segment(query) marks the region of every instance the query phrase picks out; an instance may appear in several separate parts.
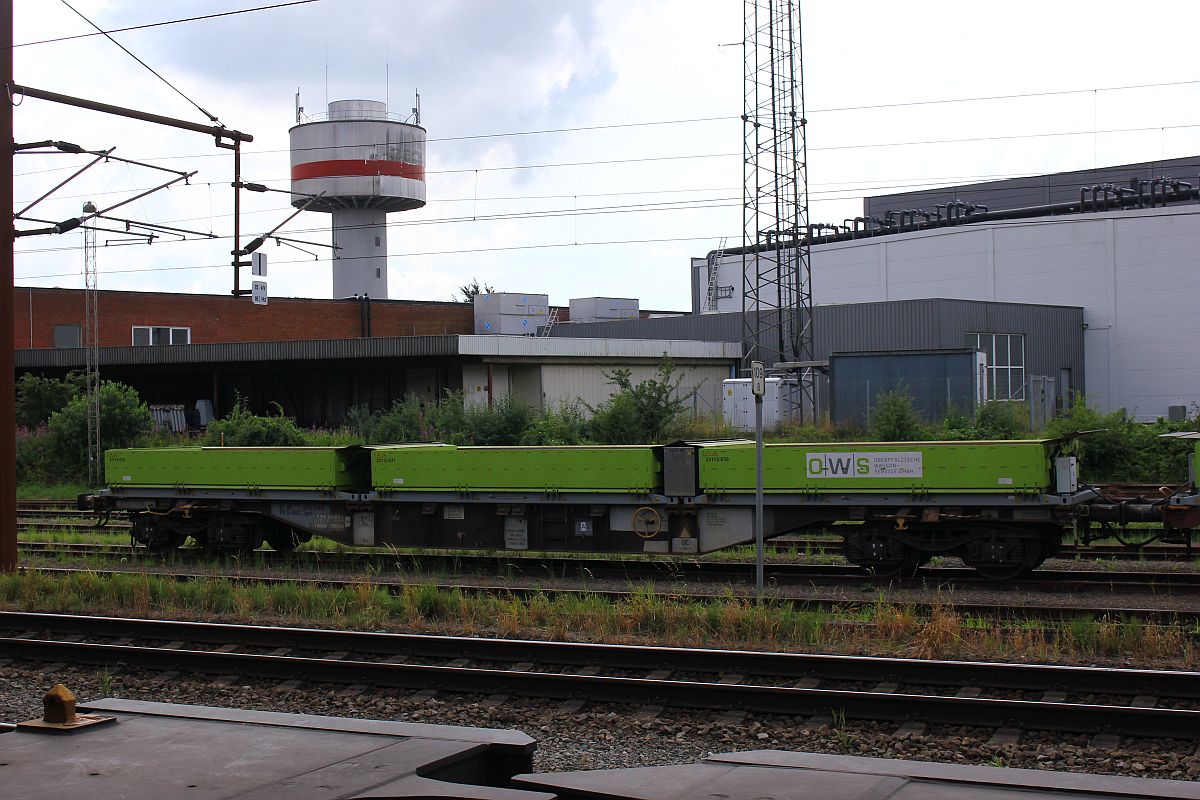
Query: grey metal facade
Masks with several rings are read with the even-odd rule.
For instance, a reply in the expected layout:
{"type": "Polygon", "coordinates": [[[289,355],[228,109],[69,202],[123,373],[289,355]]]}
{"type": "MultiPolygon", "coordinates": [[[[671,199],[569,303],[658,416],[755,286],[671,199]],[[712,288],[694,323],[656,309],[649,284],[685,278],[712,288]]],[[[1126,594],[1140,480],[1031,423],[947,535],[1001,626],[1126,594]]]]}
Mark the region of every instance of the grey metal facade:
{"type": "MultiPolygon", "coordinates": [[[[1083,311],[1081,307],[944,299],[909,300],[818,306],[813,309],[817,359],[825,360],[834,352],[963,348],[965,333],[1022,333],[1026,335],[1026,369],[1035,373],[1053,375],[1061,367],[1083,370],[1083,311]]],[[[564,324],[553,329],[552,335],[581,338],[686,339],[690,340],[740,342],[744,331],[740,313],[723,313],[630,320],[564,324]]]]}
{"type": "Polygon", "coordinates": [[[977,350],[961,348],[957,350],[938,350],[872,353],[834,353],[830,359],[829,384],[829,417],[834,424],[864,427],[869,425],[880,393],[898,391],[909,395],[918,414],[927,421],[941,420],[953,409],[963,413],[976,406],[978,379],[975,373],[977,350]]]}
{"type": "MultiPolygon", "coordinates": [[[[1067,369],[1073,380],[1072,391],[1085,393],[1083,308],[1079,307],[946,299],[921,299],[819,306],[814,308],[815,359],[827,361],[832,353],[883,351],[959,349],[967,345],[967,333],[1024,334],[1024,367],[1026,375],[1058,377],[1067,369]]],[[[577,337],[683,339],[740,342],[744,331],[740,313],[722,313],[635,320],[566,324],[556,327],[551,335],[577,337]]]]}
{"type": "Polygon", "coordinates": [[[1194,186],[1200,185],[1200,156],[1111,166],[1095,169],[1029,176],[910,192],[865,197],[863,202],[864,216],[882,218],[887,212],[914,209],[932,210],[935,205],[958,201],[985,206],[991,211],[1073,201],[1078,201],[1081,187],[1108,184],[1127,187],[1133,178],[1144,180],[1165,176],[1190,182],[1194,186]]]}

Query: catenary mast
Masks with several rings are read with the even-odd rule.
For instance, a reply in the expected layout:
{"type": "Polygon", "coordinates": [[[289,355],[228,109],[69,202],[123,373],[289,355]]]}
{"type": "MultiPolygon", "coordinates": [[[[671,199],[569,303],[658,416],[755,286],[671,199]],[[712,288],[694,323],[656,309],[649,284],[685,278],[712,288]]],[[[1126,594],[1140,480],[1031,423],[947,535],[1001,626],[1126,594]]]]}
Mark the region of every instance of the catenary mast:
{"type": "Polygon", "coordinates": [[[808,200],[800,10],[798,0],[746,0],[744,27],[744,92],[743,287],[744,367],[757,360],[798,378],[798,421],[816,421],[816,410],[810,257],[808,241],[808,200]]]}

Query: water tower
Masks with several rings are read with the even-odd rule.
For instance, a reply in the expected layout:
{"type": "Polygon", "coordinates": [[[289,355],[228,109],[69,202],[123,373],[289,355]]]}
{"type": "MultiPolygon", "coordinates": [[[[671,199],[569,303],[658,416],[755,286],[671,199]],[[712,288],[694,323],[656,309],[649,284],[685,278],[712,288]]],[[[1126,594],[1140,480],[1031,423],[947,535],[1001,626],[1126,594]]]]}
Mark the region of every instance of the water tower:
{"type": "Polygon", "coordinates": [[[292,205],[299,207],[312,195],[326,193],[307,209],[332,213],[334,254],[333,267],[333,298],[365,295],[379,299],[388,299],[386,214],[425,206],[425,128],[389,116],[386,103],[366,100],[342,100],[328,103],[328,112],[290,128],[292,205]]]}

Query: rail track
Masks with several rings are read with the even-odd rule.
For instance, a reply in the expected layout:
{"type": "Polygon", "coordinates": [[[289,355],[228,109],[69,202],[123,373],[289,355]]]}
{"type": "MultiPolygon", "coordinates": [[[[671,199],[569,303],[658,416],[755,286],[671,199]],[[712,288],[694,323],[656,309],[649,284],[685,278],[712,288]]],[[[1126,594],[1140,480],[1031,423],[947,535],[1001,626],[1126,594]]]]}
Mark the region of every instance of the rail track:
{"type": "MultiPolygon", "coordinates": [[[[1057,623],[1086,620],[1200,628],[1200,608],[1170,609],[1130,605],[1119,606],[1107,601],[1103,607],[1089,606],[1033,604],[1008,605],[995,603],[955,602],[951,605],[940,603],[905,602],[888,604],[926,616],[936,610],[952,612],[966,619],[1057,623]]],[[[494,585],[448,582],[387,581],[375,578],[370,585],[396,596],[416,586],[478,597],[513,597],[526,600],[538,597],[552,599],[560,597],[601,598],[610,602],[629,601],[639,594],[634,590],[553,587],[514,584],[494,585]]],[[[876,600],[863,600],[834,596],[809,596],[793,598],[767,594],[760,597],[753,590],[704,592],[693,588],[683,592],[668,588],[656,593],[661,598],[678,598],[693,601],[751,600],[768,604],[791,604],[804,609],[842,614],[842,624],[855,624],[854,617],[869,618],[880,605],[876,600]]],[[[333,590],[354,590],[362,586],[362,579],[305,578],[235,574],[154,573],[161,577],[181,581],[216,578],[238,584],[274,585],[299,584],[333,590]]],[[[69,575],[79,570],[67,568],[42,567],[38,571],[47,574],[69,575]]],[[[88,569],[90,574],[111,575],[118,572],[88,569]]],[[[1200,631],[1192,636],[1200,642],[1200,631]]]]}
{"type": "MultiPolygon", "coordinates": [[[[621,557],[525,556],[506,554],[437,552],[329,553],[303,551],[282,554],[265,549],[238,556],[237,563],[379,572],[409,571],[423,574],[496,575],[529,579],[612,579],[629,581],[749,583],[754,579],[754,564],[737,561],[667,557],[621,557]]],[[[1038,569],[1025,577],[998,584],[964,567],[922,567],[910,578],[873,578],[854,565],[790,563],[766,564],[765,579],[771,585],[860,586],[866,583],[894,587],[981,586],[993,589],[1067,591],[1087,589],[1121,592],[1148,591],[1190,595],[1200,593],[1200,573],[1077,569],[1038,569]]],[[[195,548],[184,548],[165,556],[140,547],[120,545],[25,543],[20,546],[24,552],[56,557],[85,556],[122,558],[147,563],[213,563],[214,554],[195,548]]]]}
{"type": "Polygon", "coordinates": [[[506,696],[528,696],[575,701],[747,711],[757,713],[945,724],[1186,739],[1200,737],[1200,673],[1187,672],[649,647],[337,631],[14,612],[0,614],[0,650],[6,658],[333,684],[366,685],[489,696],[491,702],[503,702],[506,696]]]}

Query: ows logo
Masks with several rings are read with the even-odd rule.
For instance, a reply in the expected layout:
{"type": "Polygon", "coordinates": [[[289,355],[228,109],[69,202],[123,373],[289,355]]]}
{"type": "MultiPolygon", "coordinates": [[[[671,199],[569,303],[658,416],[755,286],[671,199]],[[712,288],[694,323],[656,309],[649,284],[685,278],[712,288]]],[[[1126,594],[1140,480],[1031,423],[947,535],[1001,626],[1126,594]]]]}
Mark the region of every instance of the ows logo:
{"type": "Polygon", "coordinates": [[[918,452],[896,452],[820,453],[814,452],[806,455],[806,477],[815,479],[884,477],[905,478],[921,477],[923,473],[922,454],[918,452]]]}
{"type": "Polygon", "coordinates": [[[870,475],[870,461],[867,457],[851,453],[812,453],[807,456],[806,463],[806,475],[810,478],[822,478],[864,476],[870,475]]]}

